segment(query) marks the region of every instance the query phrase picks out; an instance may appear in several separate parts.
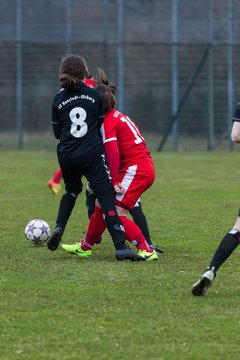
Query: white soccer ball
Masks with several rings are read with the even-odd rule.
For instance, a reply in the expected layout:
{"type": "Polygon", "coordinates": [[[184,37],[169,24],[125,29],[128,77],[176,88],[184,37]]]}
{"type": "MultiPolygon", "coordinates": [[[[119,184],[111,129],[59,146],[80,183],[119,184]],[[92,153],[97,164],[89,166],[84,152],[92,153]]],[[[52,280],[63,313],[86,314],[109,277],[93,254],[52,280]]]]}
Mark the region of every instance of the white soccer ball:
{"type": "Polygon", "coordinates": [[[25,233],[26,239],[32,243],[34,245],[41,245],[46,242],[49,238],[51,234],[50,227],[46,221],[39,219],[33,219],[35,220],[31,220],[26,226],[25,229],[25,233]]]}

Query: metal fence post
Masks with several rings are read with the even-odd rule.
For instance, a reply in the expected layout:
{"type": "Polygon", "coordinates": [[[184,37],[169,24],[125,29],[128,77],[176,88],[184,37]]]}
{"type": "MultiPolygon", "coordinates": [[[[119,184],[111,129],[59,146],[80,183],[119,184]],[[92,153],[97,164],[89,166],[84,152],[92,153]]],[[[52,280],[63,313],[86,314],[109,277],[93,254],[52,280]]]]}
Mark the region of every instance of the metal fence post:
{"type": "MultiPolygon", "coordinates": [[[[228,97],[227,126],[228,132],[232,125],[233,109],[233,5],[232,0],[229,0],[228,7],[228,42],[227,63],[227,85],[228,97]]],[[[233,150],[233,143],[231,140],[230,134],[228,134],[228,146],[229,150],[233,150]]]]}
{"type": "Polygon", "coordinates": [[[121,112],[124,112],[124,71],[125,61],[124,54],[124,25],[125,21],[124,16],[124,0],[118,0],[118,45],[117,43],[118,49],[118,107],[121,112]]]}
{"type": "Polygon", "coordinates": [[[208,128],[208,143],[207,148],[209,152],[213,149],[214,139],[214,95],[213,74],[213,33],[212,28],[213,4],[212,0],[209,0],[209,7],[208,28],[209,47],[209,51],[208,76],[208,128]]]}
{"type": "Polygon", "coordinates": [[[103,22],[102,20],[103,28],[103,65],[104,69],[108,70],[108,16],[109,16],[108,12],[109,0],[104,0],[103,5],[103,22]]]}
{"type": "Polygon", "coordinates": [[[17,147],[22,150],[24,144],[23,143],[23,92],[22,69],[22,0],[16,0],[16,125],[18,141],[17,147]]]}
{"type": "MultiPolygon", "coordinates": [[[[177,45],[178,39],[178,0],[172,0],[172,116],[177,113],[178,107],[178,43],[177,45]]],[[[172,130],[173,146],[173,150],[176,151],[178,150],[178,120],[177,118],[173,125],[172,130]]]]}
{"type": "Polygon", "coordinates": [[[67,8],[66,11],[67,16],[66,27],[66,51],[68,54],[72,53],[72,13],[73,13],[72,9],[73,3],[72,5],[72,0],[68,0],[66,3],[67,8]]]}

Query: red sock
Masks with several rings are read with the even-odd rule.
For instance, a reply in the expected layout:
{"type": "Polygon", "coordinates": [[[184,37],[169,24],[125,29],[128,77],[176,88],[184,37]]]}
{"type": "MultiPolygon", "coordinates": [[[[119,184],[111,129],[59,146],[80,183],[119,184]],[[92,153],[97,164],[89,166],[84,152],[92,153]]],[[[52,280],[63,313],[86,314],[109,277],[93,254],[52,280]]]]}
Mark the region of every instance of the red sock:
{"type": "Polygon", "coordinates": [[[62,172],[60,167],[56,172],[54,172],[52,180],[56,183],[59,184],[62,178],[62,172]]]}
{"type": "Polygon", "coordinates": [[[148,252],[152,252],[152,250],[147,243],[141,231],[137,225],[135,223],[125,216],[120,216],[121,221],[124,227],[127,240],[131,243],[134,241],[137,243],[136,246],[139,250],[145,250],[148,252]]]}
{"type": "Polygon", "coordinates": [[[81,246],[83,250],[88,250],[92,248],[94,244],[98,241],[105,230],[106,229],[106,225],[104,221],[102,209],[96,206],[95,211],[92,215],[90,219],[87,231],[85,238],[81,243],[81,246]]]}

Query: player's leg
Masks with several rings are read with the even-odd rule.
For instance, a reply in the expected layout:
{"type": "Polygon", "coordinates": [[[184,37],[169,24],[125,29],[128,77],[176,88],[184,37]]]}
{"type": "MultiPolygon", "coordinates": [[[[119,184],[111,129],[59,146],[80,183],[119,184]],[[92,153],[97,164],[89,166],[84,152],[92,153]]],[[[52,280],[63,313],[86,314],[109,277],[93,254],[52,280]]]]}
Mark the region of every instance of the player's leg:
{"type": "Polygon", "coordinates": [[[105,155],[102,154],[99,158],[96,158],[92,166],[87,168],[85,174],[90,184],[90,188],[92,189],[95,194],[97,198],[104,215],[104,220],[106,224],[107,229],[112,239],[115,249],[116,249],[115,256],[118,260],[123,260],[127,259],[132,260],[142,260],[142,258],[127,248],[125,241],[126,240],[125,235],[124,228],[119,217],[117,213],[116,208],[113,188],[109,176],[109,170],[105,159],[105,155]]]}
{"type": "MultiPolygon", "coordinates": [[[[96,196],[92,191],[89,186],[90,185],[87,185],[86,190],[86,208],[87,214],[89,219],[91,219],[91,216],[94,214],[95,210],[96,196]]],[[[99,244],[100,244],[102,240],[102,236],[100,236],[96,243],[99,244]]]]}
{"type": "Polygon", "coordinates": [[[49,180],[48,181],[48,186],[53,193],[53,194],[58,195],[60,194],[61,187],[60,182],[62,178],[62,171],[60,167],[59,169],[54,172],[53,177],[49,180]]]}
{"type": "MultiPolygon", "coordinates": [[[[101,208],[97,205],[95,208],[95,213],[91,216],[85,238],[80,244],[76,244],[72,245],[63,244],[62,247],[65,251],[70,253],[74,253],[80,256],[83,256],[84,252],[87,251],[89,252],[97,242],[100,236],[102,235],[106,228],[106,224],[104,220],[104,216],[101,208]]],[[[146,260],[158,260],[157,255],[155,251],[153,251],[147,243],[141,231],[138,227],[134,222],[127,218],[128,210],[121,207],[122,206],[117,206],[117,211],[119,215],[121,221],[124,227],[126,238],[130,243],[136,246],[139,251],[139,255],[143,257],[146,260]]]]}
{"type": "Polygon", "coordinates": [[[116,250],[115,253],[115,257],[119,260],[143,260],[142,256],[139,256],[127,248],[125,242],[126,236],[124,231],[124,227],[117,212],[113,195],[109,196],[110,192],[109,193],[110,187],[109,189],[105,188],[107,190],[103,190],[99,193],[95,192],[100,205],[102,210],[104,214],[104,220],[106,224],[108,231],[111,236],[116,250]]]}
{"type": "Polygon", "coordinates": [[[88,184],[87,183],[86,192],[86,211],[87,209],[88,218],[90,219],[95,210],[96,195],[93,192],[90,188],[88,184]]]}
{"type": "Polygon", "coordinates": [[[82,185],[80,172],[77,166],[62,166],[62,169],[65,186],[65,192],[62,197],[60,203],[56,222],[56,226],[50,238],[47,243],[48,248],[53,251],[57,249],[60,242],[69,218],[75,205],[76,200],[78,195],[82,190],[82,185]]]}
{"type": "Polygon", "coordinates": [[[124,227],[127,240],[133,245],[135,245],[139,251],[138,254],[143,257],[148,261],[153,260],[157,260],[158,258],[156,253],[148,244],[146,240],[139,227],[131,220],[127,217],[129,211],[123,207],[118,202],[117,207],[117,211],[120,217],[122,223],[124,227]]]}
{"type": "Polygon", "coordinates": [[[62,244],[62,249],[69,253],[75,254],[81,257],[83,257],[91,255],[91,253],[92,249],[102,235],[106,228],[106,225],[104,220],[103,213],[97,201],[96,203],[95,210],[90,219],[86,233],[85,237],[81,242],[70,245],[66,244],[62,244]]]}
{"type": "MultiPolygon", "coordinates": [[[[105,217],[102,210],[99,205],[97,201],[95,208],[95,213],[91,216],[86,234],[84,239],[80,243],[76,243],[72,245],[62,244],[62,247],[66,252],[78,255],[81,257],[90,256],[93,247],[98,241],[98,240],[102,235],[106,228],[105,217]]],[[[124,247],[117,247],[115,255],[118,260],[145,260],[145,257],[140,258],[137,254],[133,253],[128,249],[124,247]]]]}
{"type": "Polygon", "coordinates": [[[129,211],[133,219],[133,220],[141,230],[145,238],[149,245],[153,243],[152,242],[150,238],[150,235],[148,226],[146,218],[144,213],[143,213],[141,204],[140,200],[138,200],[134,207],[131,209],[129,211]]]}
{"type": "Polygon", "coordinates": [[[142,241],[142,244],[146,243],[145,248],[139,247],[139,251],[143,250],[149,253],[155,253],[155,250],[149,247],[139,227],[132,221],[126,217],[126,213],[124,213],[124,209],[128,211],[133,208],[137,201],[140,197],[142,193],[150,187],[154,181],[155,177],[155,172],[153,164],[151,159],[147,159],[141,164],[137,164],[121,169],[118,176],[118,181],[124,189],[124,192],[116,194],[116,203],[118,207],[118,213],[125,216],[120,220],[123,222],[128,239],[135,242],[137,239],[133,237],[138,236],[139,241],[142,241]]]}
{"type": "Polygon", "coordinates": [[[239,215],[233,228],[233,229],[226,234],[220,243],[207,269],[196,283],[192,286],[192,294],[195,296],[199,296],[206,295],[208,289],[211,285],[216,276],[218,270],[222,265],[228,258],[239,244],[240,240],[240,218],[239,215]]]}
{"type": "Polygon", "coordinates": [[[146,217],[142,209],[142,207],[140,199],[139,199],[133,208],[129,210],[130,213],[133,219],[133,220],[141,230],[148,244],[149,244],[151,248],[160,253],[162,253],[165,251],[158,246],[152,243],[150,236],[149,229],[146,217]]]}

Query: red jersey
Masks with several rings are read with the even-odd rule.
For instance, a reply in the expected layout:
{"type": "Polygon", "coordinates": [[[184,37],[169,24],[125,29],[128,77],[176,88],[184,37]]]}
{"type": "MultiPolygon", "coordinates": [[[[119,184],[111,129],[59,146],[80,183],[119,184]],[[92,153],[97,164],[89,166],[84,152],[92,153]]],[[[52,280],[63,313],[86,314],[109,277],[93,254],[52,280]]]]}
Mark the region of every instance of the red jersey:
{"type": "Polygon", "coordinates": [[[102,136],[109,164],[113,186],[120,182],[119,181],[118,176],[120,171],[122,171],[133,165],[141,164],[147,159],[151,158],[150,152],[147,148],[143,137],[135,123],[128,117],[115,109],[106,114],[101,129],[102,136]]]}
{"type": "Polygon", "coordinates": [[[102,133],[104,145],[105,144],[112,141],[117,141],[120,159],[120,167],[121,169],[126,166],[134,165],[144,160],[145,157],[150,157],[150,151],[147,149],[144,138],[136,125],[129,117],[121,113],[114,108],[112,111],[105,115],[104,121],[102,127],[102,133]]]}

